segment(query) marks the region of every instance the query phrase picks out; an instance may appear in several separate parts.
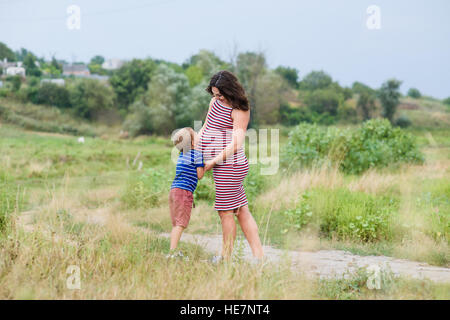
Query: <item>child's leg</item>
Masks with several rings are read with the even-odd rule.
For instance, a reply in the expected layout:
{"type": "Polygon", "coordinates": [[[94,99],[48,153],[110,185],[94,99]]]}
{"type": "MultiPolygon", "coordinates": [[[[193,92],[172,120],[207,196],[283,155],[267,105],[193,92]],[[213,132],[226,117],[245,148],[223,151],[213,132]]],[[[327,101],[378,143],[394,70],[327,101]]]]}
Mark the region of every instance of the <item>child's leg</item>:
{"type": "Polygon", "coordinates": [[[170,250],[173,250],[177,248],[179,240],[180,240],[183,230],[184,232],[184,227],[180,226],[175,226],[172,228],[170,246],[170,250]]]}

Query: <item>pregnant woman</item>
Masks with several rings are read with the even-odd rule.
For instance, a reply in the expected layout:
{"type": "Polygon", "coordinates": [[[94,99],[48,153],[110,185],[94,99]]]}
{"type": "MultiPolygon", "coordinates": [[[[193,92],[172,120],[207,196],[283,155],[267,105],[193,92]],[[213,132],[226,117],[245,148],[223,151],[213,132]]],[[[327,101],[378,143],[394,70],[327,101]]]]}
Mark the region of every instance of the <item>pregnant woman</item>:
{"type": "Polygon", "coordinates": [[[236,234],[236,224],[233,214],[236,214],[238,221],[255,257],[260,260],[263,256],[263,251],[256,223],[248,208],[248,203],[243,185],[243,181],[248,172],[248,161],[245,155],[243,148],[247,126],[250,118],[250,110],[248,101],[243,88],[234,74],[228,71],[220,71],[211,78],[210,83],[206,90],[213,96],[211,100],[205,123],[199,132],[199,145],[205,160],[205,171],[212,168],[216,194],[215,208],[218,212],[221,220],[223,236],[222,258],[229,259],[231,255],[236,234]]]}

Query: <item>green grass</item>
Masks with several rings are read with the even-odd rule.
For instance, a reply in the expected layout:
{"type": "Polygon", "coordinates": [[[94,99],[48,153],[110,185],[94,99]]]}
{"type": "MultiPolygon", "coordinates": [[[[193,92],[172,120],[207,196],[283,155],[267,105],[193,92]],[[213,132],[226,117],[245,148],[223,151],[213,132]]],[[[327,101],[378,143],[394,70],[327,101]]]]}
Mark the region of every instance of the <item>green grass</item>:
{"type": "MultiPolygon", "coordinates": [[[[181,247],[192,259],[188,264],[168,263],[164,257],[169,247],[168,239],[156,237],[153,232],[170,232],[171,226],[167,197],[175,166],[170,160],[171,143],[166,137],[141,137],[127,141],[111,138],[86,137],[85,144],[78,143],[75,136],[25,131],[20,127],[2,122],[0,126],[0,214],[7,212],[9,216],[16,211],[37,211],[34,220],[37,230],[26,234],[18,226],[11,225],[10,238],[2,237],[0,247],[0,255],[5,258],[0,261],[0,298],[13,298],[126,298],[175,299],[179,298],[280,299],[404,299],[448,299],[449,286],[407,279],[397,279],[380,291],[368,290],[364,285],[365,273],[353,274],[347,279],[309,281],[291,273],[288,265],[272,266],[260,275],[243,262],[234,267],[224,266],[216,268],[202,262],[211,256],[199,247],[182,242],[181,247]],[[66,267],[71,264],[82,266],[84,292],[70,292],[65,289],[66,267]],[[85,219],[99,213],[108,213],[104,225],[93,224],[85,219]],[[144,164],[138,171],[139,160],[144,164]],[[156,198],[148,197],[157,192],[156,198]]],[[[307,241],[315,242],[311,249],[339,249],[362,255],[385,255],[426,262],[442,266],[449,266],[449,184],[450,136],[448,128],[427,126],[407,128],[417,139],[426,156],[426,163],[422,166],[390,168],[377,171],[365,181],[362,176],[341,174],[339,182],[333,184],[332,175],[316,176],[306,186],[300,181],[292,181],[291,190],[279,188],[289,175],[281,169],[276,176],[261,176],[258,166],[251,165],[245,186],[251,210],[257,220],[261,238],[267,237],[268,243],[284,248],[306,250],[307,241]],[[363,186],[350,188],[354,184],[363,186]]],[[[214,183],[209,172],[200,182],[195,195],[197,210],[187,231],[202,234],[221,233],[220,222],[212,207],[214,202],[214,183]]],[[[42,121],[50,120],[51,111],[38,118],[36,109],[27,113],[21,106],[16,113],[42,121]]],[[[286,143],[288,128],[282,128],[281,147],[286,143]]],[[[431,105],[426,107],[440,112],[439,106],[431,105]]]]}

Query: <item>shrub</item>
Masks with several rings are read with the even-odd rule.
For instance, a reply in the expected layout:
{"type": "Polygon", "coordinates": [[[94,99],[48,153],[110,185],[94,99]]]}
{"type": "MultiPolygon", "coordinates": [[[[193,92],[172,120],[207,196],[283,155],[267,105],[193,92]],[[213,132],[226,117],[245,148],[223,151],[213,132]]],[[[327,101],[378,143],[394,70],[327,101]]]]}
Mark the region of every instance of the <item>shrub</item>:
{"type": "Polygon", "coordinates": [[[70,103],[76,115],[88,119],[94,119],[103,111],[111,109],[114,107],[115,94],[111,87],[107,86],[99,81],[92,79],[78,79],[69,87],[70,95],[70,103]]]}
{"type": "Polygon", "coordinates": [[[6,81],[11,83],[12,89],[14,91],[18,91],[20,89],[22,82],[21,77],[18,75],[14,76],[8,76],[6,79],[6,81]]]}
{"type": "Polygon", "coordinates": [[[69,91],[64,87],[57,85],[53,83],[43,83],[36,92],[30,91],[29,97],[33,103],[40,104],[44,104],[54,106],[61,108],[67,108],[71,106],[69,98],[69,91]]]}
{"type": "Polygon", "coordinates": [[[305,102],[310,110],[319,114],[326,113],[332,116],[336,116],[339,105],[340,100],[340,96],[335,90],[331,89],[320,89],[310,92],[306,97],[305,102]]]}
{"type": "Polygon", "coordinates": [[[286,150],[286,154],[283,160],[291,164],[296,164],[302,167],[314,164],[319,166],[327,155],[336,136],[336,128],[332,127],[323,127],[313,124],[301,123],[290,132],[286,150]]]}
{"type": "Polygon", "coordinates": [[[283,103],[280,106],[279,110],[280,116],[279,116],[281,124],[289,126],[296,125],[300,123],[301,122],[312,122],[312,114],[305,108],[293,108],[288,105],[289,104],[283,103]]]}
{"type": "Polygon", "coordinates": [[[164,191],[168,191],[167,179],[166,174],[159,170],[150,168],[145,172],[136,177],[137,176],[132,176],[127,183],[125,191],[121,198],[122,204],[127,208],[133,208],[131,209],[141,208],[145,209],[153,207],[158,207],[160,203],[160,198],[164,193],[164,191]]]}
{"type": "Polygon", "coordinates": [[[398,209],[398,201],[387,197],[379,197],[361,192],[353,192],[343,188],[331,190],[327,189],[318,188],[311,190],[307,197],[303,200],[310,208],[311,215],[315,220],[319,227],[322,236],[330,238],[336,238],[344,240],[352,240],[366,242],[371,242],[379,240],[389,240],[391,237],[391,219],[398,209]]]}
{"type": "Polygon", "coordinates": [[[287,228],[285,231],[289,229],[301,230],[304,226],[308,224],[312,219],[313,212],[311,210],[311,206],[309,202],[308,202],[310,195],[308,192],[305,192],[301,198],[299,207],[294,208],[286,210],[282,213],[285,218],[285,224],[287,228]]]}
{"type": "Polygon", "coordinates": [[[130,106],[130,112],[127,116],[124,122],[123,126],[125,130],[129,132],[130,136],[134,137],[140,134],[146,134],[146,133],[150,134],[154,132],[151,109],[146,106],[142,101],[139,100],[135,102],[130,106]]]}
{"type": "Polygon", "coordinates": [[[340,129],[333,127],[324,127],[303,123],[299,125],[290,132],[287,145],[284,151],[283,163],[299,167],[303,166],[318,165],[328,161],[337,165],[346,173],[360,173],[372,167],[384,167],[394,164],[406,162],[415,163],[422,163],[424,159],[413,137],[399,128],[393,128],[387,119],[374,119],[365,122],[362,126],[356,129],[340,129]]]}
{"type": "Polygon", "coordinates": [[[337,111],[338,113],[338,118],[348,123],[353,123],[357,122],[357,114],[356,109],[349,104],[345,102],[341,104],[340,104],[337,111]]]}
{"type": "Polygon", "coordinates": [[[350,139],[347,143],[346,148],[346,153],[341,164],[341,168],[346,172],[353,173],[360,173],[372,167],[386,167],[392,164],[405,163],[423,163],[424,159],[413,136],[399,128],[393,128],[387,119],[373,119],[365,122],[360,128],[352,132],[350,139]]]}
{"type": "Polygon", "coordinates": [[[409,127],[412,123],[410,119],[407,116],[403,115],[402,115],[395,120],[394,124],[399,127],[404,128],[405,128],[409,127]]]}
{"type": "Polygon", "coordinates": [[[450,97],[449,97],[445,99],[444,98],[443,102],[445,105],[450,106],[450,97]]]}
{"type": "Polygon", "coordinates": [[[7,97],[11,95],[11,91],[6,88],[0,88],[0,97],[7,97]]]}

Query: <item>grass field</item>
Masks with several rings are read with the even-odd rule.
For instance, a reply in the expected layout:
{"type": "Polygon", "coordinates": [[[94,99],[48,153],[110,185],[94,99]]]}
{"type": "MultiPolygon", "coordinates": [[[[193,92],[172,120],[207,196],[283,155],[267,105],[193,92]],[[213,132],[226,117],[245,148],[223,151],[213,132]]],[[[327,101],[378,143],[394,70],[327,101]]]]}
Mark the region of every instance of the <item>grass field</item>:
{"type": "MultiPolygon", "coordinates": [[[[159,237],[157,233],[170,231],[171,225],[168,209],[168,194],[175,167],[170,159],[171,147],[169,139],[162,137],[140,137],[133,140],[120,140],[106,127],[80,144],[75,136],[26,130],[16,123],[1,123],[0,128],[0,229],[0,299],[282,299],[450,299],[450,285],[402,278],[386,280],[381,290],[368,290],[365,284],[368,274],[362,270],[343,279],[321,280],[293,273],[287,263],[267,266],[263,269],[250,266],[245,262],[215,266],[203,261],[211,255],[198,246],[182,243],[182,248],[191,258],[189,262],[171,262],[164,259],[169,247],[167,239],[159,237]],[[72,265],[79,266],[81,273],[81,290],[71,290],[66,288],[67,268],[72,265]]],[[[383,255],[424,262],[439,266],[450,267],[449,233],[450,205],[450,127],[426,125],[406,129],[416,136],[426,160],[423,165],[403,165],[399,168],[368,171],[361,175],[347,175],[333,169],[315,168],[291,172],[282,167],[276,176],[260,176],[258,166],[252,166],[246,182],[246,191],[264,243],[281,248],[305,250],[343,249],[362,255],[383,255]],[[370,204],[376,212],[390,212],[386,220],[379,223],[382,236],[373,241],[361,241],[350,237],[323,237],[323,222],[339,210],[347,213],[348,217],[366,212],[370,204]]],[[[217,234],[222,231],[217,214],[213,209],[214,187],[210,172],[200,181],[188,233],[217,234]]],[[[97,128],[88,123],[82,123],[85,132],[96,132],[97,128]]],[[[282,148],[286,140],[286,130],[280,130],[282,148]]],[[[406,110],[412,118],[424,110],[406,110]]],[[[447,118],[449,113],[438,109],[447,118]]]]}

